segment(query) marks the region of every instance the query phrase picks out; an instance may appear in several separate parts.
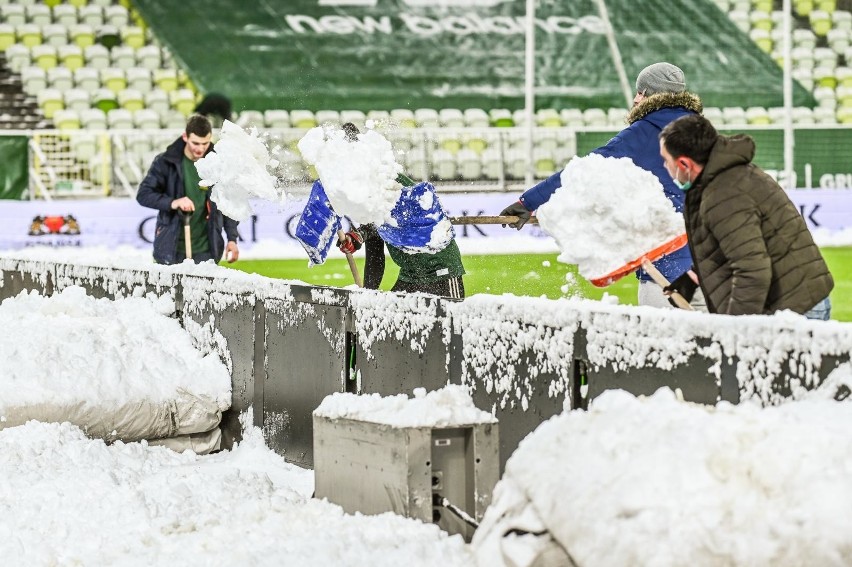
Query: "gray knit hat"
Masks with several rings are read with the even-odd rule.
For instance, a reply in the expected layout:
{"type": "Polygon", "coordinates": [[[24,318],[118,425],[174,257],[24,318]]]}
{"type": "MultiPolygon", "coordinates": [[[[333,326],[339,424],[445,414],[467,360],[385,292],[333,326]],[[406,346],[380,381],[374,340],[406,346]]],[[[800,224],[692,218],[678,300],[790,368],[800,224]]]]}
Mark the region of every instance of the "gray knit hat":
{"type": "Polygon", "coordinates": [[[636,82],[636,91],[647,96],[663,92],[678,93],[685,91],[685,80],[683,71],[678,67],[666,62],[660,62],[648,66],[641,71],[637,77],[636,82]]]}

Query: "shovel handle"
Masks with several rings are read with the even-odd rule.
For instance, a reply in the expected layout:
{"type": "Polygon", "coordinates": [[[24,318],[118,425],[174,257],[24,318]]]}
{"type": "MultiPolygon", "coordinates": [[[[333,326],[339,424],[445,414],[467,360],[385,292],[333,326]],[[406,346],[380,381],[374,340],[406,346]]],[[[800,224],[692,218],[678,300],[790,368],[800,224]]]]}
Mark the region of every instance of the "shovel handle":
{"type": "MultiPolygon", "coordinates": [[[[355,282],[358,287],[363,287],[363,281],[360,275],[357,265],[353,256],[351,253],[345,253],[346,257],[355,282]]],[[[346,236],[345,232],[340,228],[337,233],[338,237],[340,241],[346,241],[346,236]]]]}
{"type": "Polygon", "coordinates": [[[183,219],[184,230],[185,250],[185,257],[188,259],[192,259],[191,229],[190,228],[191,216],[192,216],[191,212],[182,211],[183,219]]]}
{"type": "MultiPolygon", "coordinates": [[[[500,216],[466,216],[450,217],[451,224],[456,225],[492,224],[509,224],[517,222],[520,217],[509,215],[504,215],[500,216]]],[[[533,216],[526,222],[529,224],[538,224],[538,220],[537,217],[533,216]]]]}
{"type": "MultiPolygon", "coordinates": [[[[670,283],[656,267],[649,261],[646,259],[641,263],[644,270],[649,273],[654,281],[662,287],[667,287],[670,283]]],[[[687,310],[694,310],[690,303],[677,291],[672,291],[671,296],[672,300],[676,303],[679,308],[687,310]]]]}

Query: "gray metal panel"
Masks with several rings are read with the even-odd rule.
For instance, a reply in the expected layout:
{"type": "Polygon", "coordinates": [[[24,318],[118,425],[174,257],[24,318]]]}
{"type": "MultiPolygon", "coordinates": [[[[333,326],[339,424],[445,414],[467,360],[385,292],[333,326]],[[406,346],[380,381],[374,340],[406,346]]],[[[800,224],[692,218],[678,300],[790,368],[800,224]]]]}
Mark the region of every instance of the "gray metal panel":
{"type": "Polygon", "coordinates": [[[30,291],[37,290],[42,296],[47,296],[53,294],[53,281],[52,274],[48,273],[44,281],[38,281],[41,280],[32,273],[10,270],[3,270],[2,275],[2,284],[0,284],[0,300],[16,296],[25,290],[30,291]]]}
{"type": "Polygon", "coordinates": [[[267,300],[266,311],[265,341],[266,351],[265,369],[266,379],[262,387],[263,406],[254,410],[263,412],[263,429],[268,445],[291,463],[311,468],[313,464],[313,449],[312,412],[328,394],[343,391],[342,380],[345,369],[344,338],[345,308],[337,306],[285,301],[277,303],[267,300]]]}
{"type": "Polygon", "coordinates": [[[346,419],[332,419],[314,416],[315,496],[340,505],[348,513],[378,514],[390,511],[426,522],[432,522],[430,449],[431,431],[427,428],[395,428],[385,425],[346,419]]]}

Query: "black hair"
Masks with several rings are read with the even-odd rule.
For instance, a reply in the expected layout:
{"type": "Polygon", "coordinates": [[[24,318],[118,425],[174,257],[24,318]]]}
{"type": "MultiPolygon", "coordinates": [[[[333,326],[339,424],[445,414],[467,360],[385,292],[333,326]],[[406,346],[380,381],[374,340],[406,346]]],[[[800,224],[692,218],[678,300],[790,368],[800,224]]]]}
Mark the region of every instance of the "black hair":
{"type": "Polygon", "coordinates": [[[206,116],[199,114],[193,114],[187,121],[185,132],[187,135],[194,134],[200,137],[205,137],[212,133],[212,126],[210,121],[206,116]]]}
{"type": "Polygon", "coordinates": [[[689,158],[702,166],[706,164],[712,149],[718,137],[718,133],[709,120],[698,114],[691,113],[677,119],[670,123],[660,132],[659,137],[663,142],[666,151],[675,159],[684,156],[689,158]]]}
{"type": "Polygon", "coordinates": [[[357,141],[357,137],[360,133],[359,129],[351,122],[347,122],[342,124],[342,128],[345,134],[347,141],[353,142],[357,141]]]}

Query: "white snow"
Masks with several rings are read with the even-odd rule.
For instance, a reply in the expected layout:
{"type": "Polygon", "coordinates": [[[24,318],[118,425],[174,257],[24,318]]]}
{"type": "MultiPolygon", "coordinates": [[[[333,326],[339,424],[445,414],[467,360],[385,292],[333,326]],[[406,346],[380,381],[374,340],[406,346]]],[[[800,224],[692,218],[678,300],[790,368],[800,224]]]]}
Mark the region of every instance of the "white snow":
{"type": "Polygon", "coordinates": [[[249,133],[226,119],[220,131],[220,138],[214,145],[214,150],[196,162],[196,168],[201,178],[200,185],[211,186],[211,198],[225,215],[237,221],[245,221],[252,215],[249,199],[255,197],[274,202],[284,201],[284,192],[277,189],[277,179],[268,173],[268,169],[274,167],[278,164],[271,159],[266,144],[259,138],[257,129],[253,127],[249,133]]]}
{"type": "Polygon", "coordinates": [[[298,147],[305,161],[314,165],[331,204],[337,214],[348,217],[357,224],[373,223],[380,226],[390,219],[390,213],[400,196],[400,187],[395,178],[402,172],[402,166],[395,161],[393,150],[389,141],[377,131],[369,129],[359,134],[356,142],[348,141],[343,130],[332,125],[310,129],[299,142],[298,147]]]}
{"type": "Polygon", "coordinates": [[[561,174],[562,186],[556,190],[549,201],[541,206],[536,212],[542,229],[555,239],[561,251],[558,260],[568,264],[576,264],[581,275],[589,279],[597,279],[608,274],[685,232],[683,219],[665,196],[659,180],[651,173],[638,167],[628,158],[614,158],[591,154],[587,156],[572,158],[561,174]]]}
{"type": "Polygon", "coordinates": [[[455,385],[448,385],[439,390],[428,392],[423,388],[414,388],[412,399],[404,394],[383,397],[378,394],[360,395],[345,393],[337,393],[326,397],[314,412],[314,415],[331,419],[342,418],[389,425],[395,428],[420,427],[447,427],[485,423],[496,423],[496,419],[490,414],[475,407],[466,387],[455,385]]]}

